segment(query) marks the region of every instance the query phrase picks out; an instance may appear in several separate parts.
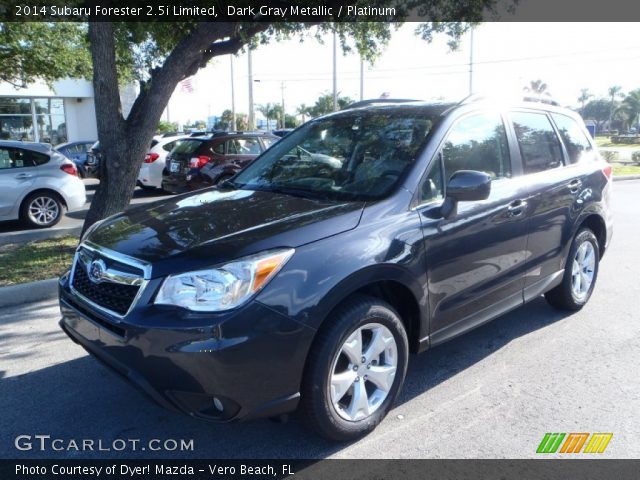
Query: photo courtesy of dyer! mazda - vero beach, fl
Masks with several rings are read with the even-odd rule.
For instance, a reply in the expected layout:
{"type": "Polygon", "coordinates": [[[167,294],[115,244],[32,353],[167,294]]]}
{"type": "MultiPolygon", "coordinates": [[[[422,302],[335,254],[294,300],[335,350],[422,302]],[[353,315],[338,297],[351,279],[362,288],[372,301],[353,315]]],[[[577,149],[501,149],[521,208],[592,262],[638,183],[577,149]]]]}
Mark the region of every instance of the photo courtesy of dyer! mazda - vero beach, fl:
{"type": "Polygon", "coordinates": [[[339,441],[353,439],[373,430],[391,409],[404,381],[410,353],[418,353],[465,332],[542,295],[557,309],[578,310],[588,302],[597,281],[599,263],[612,237],[610,166],[602,160],[580,117],[551,100],[532,97],[508,103],[475,95],[455,104],[381,100],[359,102],[342,111],[309,121],[277,142],[231,178],[218,185],[129,210],[93,225],[82,237],[71,270],[60,278],[61,327],[69,337],[166,407],[214,422],[279,416],[297,409],[307,425],[323,437],[339,441]]]}

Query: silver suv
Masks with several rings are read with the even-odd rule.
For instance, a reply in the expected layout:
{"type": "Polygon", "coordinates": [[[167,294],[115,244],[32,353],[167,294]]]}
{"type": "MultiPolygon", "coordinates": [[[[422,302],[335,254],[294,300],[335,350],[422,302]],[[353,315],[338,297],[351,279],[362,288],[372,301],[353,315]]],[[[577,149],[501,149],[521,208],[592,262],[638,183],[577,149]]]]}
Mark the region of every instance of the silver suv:
{"type": "Polygon", "coordinates": [[[77,169],[72,161],[54,150],[50,144],[13,141],[0,141],[0,221],[20,219],[31,227],[40,228],[51,227],[59,222],[65,210],[71,211],[81,208],[86,202],[85,184],[77,177],[77,169]]]}

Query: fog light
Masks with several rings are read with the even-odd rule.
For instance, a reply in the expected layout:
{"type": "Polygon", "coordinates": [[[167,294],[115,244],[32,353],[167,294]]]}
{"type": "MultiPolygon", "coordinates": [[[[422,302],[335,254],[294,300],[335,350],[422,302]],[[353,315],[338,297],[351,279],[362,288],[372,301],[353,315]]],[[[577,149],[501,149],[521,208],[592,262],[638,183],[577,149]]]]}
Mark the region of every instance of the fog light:
{"type": "Polygon", "coordinates": [[[213,401],[214,407],[221,412],[225,409],[224,408],[223,404],[219,398],[215,397],[214,396],[213,401]]]}

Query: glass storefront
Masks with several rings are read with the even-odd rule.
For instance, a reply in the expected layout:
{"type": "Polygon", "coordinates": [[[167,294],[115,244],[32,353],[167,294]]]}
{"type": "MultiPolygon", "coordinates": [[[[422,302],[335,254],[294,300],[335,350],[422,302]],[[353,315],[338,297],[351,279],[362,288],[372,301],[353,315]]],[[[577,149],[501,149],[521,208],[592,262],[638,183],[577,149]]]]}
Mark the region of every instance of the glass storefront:
{"type": "Polygon", "coordinates": [[[11,140],[34,141],[46,142],[55,145],[67,141],[67,132],[63,98],[34,98],[0,97],[0,139],[11,140]]]}

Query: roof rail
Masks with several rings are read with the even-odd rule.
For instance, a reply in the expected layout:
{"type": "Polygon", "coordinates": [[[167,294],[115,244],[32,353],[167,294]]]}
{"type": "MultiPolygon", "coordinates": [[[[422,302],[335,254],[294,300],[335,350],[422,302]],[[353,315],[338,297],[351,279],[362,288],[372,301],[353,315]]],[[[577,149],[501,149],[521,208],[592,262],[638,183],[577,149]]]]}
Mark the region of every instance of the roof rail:
{"type": "MultiPolygon", "coordinates": [[[[521,97],[516,96],[514,97],[517,101],[518,99],[524,102],[534,102],[546,104],[554,106],[562,106],[559,102],[547,95],[543,95],[526,93],[521,97]]],[[[495,99],[496,96],[475,93],[469,95],[461,100],[457,105],[463,105],[486,100],[495,99]]]]}
{"type": "Polygon", "coordinates": [[[374,104],[394,103],[398,103],[415,102],[421,100],[411,99],[402,99],[382,98],[373,99],[363,100],[351,104],[346,108],[356,108],[374,104]]]}

